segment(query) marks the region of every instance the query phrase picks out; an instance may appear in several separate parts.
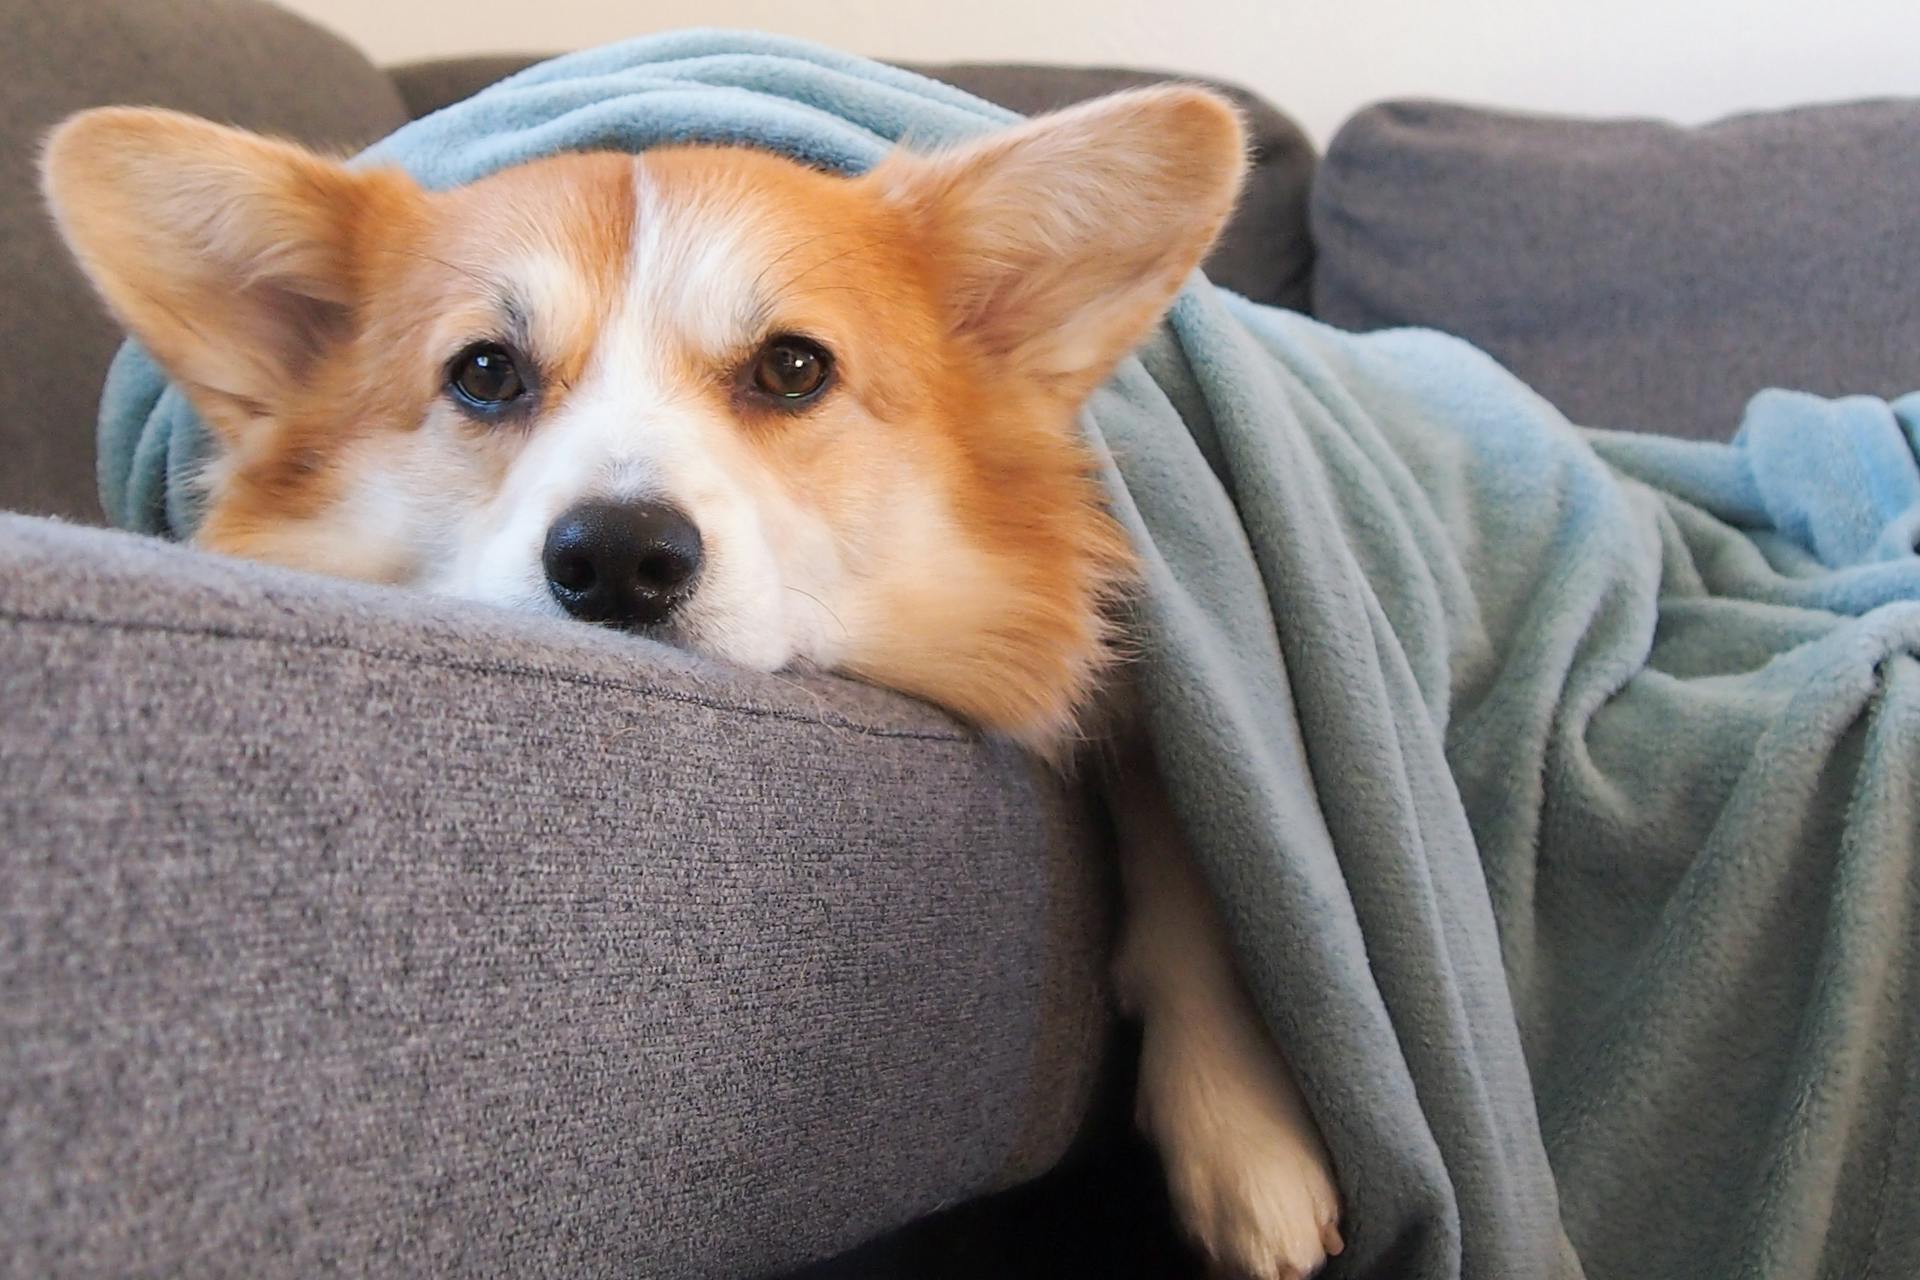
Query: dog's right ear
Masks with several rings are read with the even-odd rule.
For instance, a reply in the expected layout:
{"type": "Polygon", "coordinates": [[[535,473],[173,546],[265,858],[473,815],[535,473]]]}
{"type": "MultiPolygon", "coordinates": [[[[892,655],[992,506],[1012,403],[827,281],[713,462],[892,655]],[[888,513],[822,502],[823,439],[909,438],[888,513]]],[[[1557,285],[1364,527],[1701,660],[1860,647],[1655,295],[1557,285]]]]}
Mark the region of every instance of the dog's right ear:
{"type": "Polygon", "coordinates": [[[1142,340],[1218,236],[1234,205],[1247,165],[1245,131],[1232,104],[1206,89],[1176,86],[1131,90],[1039,117],[930,156],[897,150],[866,178],[912,215],[924,233],[953,329],[992,356],[1070,400],[1085,396],[1142,340]]]}
{"type": "Polygon", "coordinates": [[[216,430],[231,438],[274,408],[349,333],[356,296],[356,239],[370,224],[390,229],[412,216],[423,196],[410,179],[390,171],[359,173],[298,147],[180,114],[156,109],[102,108],[75,115],[52,132],[43,156],[42,184],[64,239],[118,318],[157,358],[216,430]]]}

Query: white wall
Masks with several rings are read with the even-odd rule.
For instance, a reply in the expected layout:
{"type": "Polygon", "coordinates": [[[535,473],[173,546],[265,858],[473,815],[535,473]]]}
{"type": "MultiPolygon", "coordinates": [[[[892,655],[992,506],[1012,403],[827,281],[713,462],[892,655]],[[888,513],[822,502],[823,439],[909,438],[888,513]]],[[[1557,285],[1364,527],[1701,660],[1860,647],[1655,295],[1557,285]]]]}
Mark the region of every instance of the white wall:
{"type": "Polygon", "coordinates": [[[1920,94],[1920,0],[282,0],[351,37],[382,62],[464,52],[571,48],[680,25],[737,25],[795,34],[881,57],[935,60],[998,59],[1151,65],[1239,80],[1287,108],[1322,143],[1356,106],[1387,96],[1427,95],[1539,110],[1597,114],[1652,114],[1691,122],[1746,108],[1886,94],[1920,94]]]}

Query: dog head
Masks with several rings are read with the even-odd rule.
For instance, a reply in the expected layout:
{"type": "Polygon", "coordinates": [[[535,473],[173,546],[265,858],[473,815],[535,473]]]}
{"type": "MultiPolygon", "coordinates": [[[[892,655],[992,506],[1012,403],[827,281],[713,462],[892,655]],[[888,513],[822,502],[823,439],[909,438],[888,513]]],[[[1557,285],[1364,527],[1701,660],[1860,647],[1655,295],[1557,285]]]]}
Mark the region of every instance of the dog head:
{"type": "Polygon", "coordinates": [[[1106,657],[1107,604],[1129,569],[1125,539],[1108,516],[1073,419],[1085,399],[1158,319],[1228,216],[1245,161],[1237,116],[1214,95],[1178,87],[1117,95],[929,156],[899,152],[866,175],[846,179],[743,148],[561,155],[436,194],[394,171],[353,170],[294,146],[160,110],[100,109],[69,120],[48,142],[44,183],[64,236],[109,305],[191,399],[218,441],[198,542],[216,551],[616,625],[763,670],[806,662],[914,693],[1038,746],[1065,732],[1106,657]]]}

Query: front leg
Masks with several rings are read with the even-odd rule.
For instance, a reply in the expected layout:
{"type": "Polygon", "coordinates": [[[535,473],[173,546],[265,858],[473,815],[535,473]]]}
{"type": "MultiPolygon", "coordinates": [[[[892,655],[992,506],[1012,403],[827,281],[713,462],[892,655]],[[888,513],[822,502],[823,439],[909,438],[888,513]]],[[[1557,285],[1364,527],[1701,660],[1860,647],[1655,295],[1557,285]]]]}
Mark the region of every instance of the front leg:
{"type": "Polygon", "coordinates": [[[1343,1246],[1337,1227],[1338,1199],[1326,1151],[1293,1079],[1233,968],[1221,920],[1208,890],[1178,833],[1161,778],[1141,750],[1119,766],[1110,789],[1119,839],[1125,895],[1125,920],[1116,978],[1121,997],[1144,1024],[1137,1100],[1137,1120],[1160,1151],[1176,1213],[1217,1265],[1238,1276],[1266,1279],[1308,1277],[1343,1246]]]}

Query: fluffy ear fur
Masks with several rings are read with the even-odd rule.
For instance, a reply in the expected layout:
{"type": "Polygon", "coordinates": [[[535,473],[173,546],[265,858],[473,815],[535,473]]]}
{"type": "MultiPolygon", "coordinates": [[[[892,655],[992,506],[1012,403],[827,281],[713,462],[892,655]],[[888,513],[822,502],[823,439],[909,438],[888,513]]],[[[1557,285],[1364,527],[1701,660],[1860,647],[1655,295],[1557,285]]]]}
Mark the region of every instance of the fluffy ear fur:
{"type": "Polygon", "coordinates": [[[356,296],[355,244],[369,224],[391,228],[408,217],[421,195],[408,178],[393,172],[356,173],[301,148],[177,113],[153,109],[105,108],[81,113],[59,126],[47,141],[42,182],[63,236],[115,314],[163,363],[215,429],[231,438],[267,415],[321,358],[347,337],[356,296]]]}
{"type": "Polygon", "coordinates": [[[876,169],[871,179],[909,208],[929,233],[941,295],[950,305],[952,325],[988,353],[1069,397],[1087,395],[1143,337],[1211,245],[1234,205],[1245,169],[1245,139],[1238,115],[1223,98],[1200,89],[1173,87],[1125,92],[1040,118],[944,153],[924,157],[900,152],[876,169]]]}

